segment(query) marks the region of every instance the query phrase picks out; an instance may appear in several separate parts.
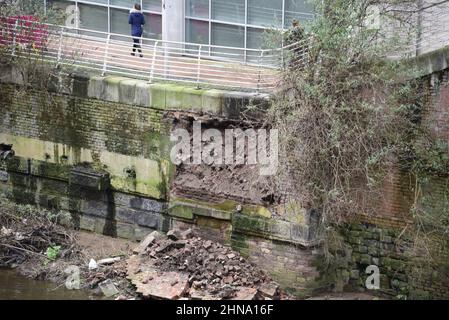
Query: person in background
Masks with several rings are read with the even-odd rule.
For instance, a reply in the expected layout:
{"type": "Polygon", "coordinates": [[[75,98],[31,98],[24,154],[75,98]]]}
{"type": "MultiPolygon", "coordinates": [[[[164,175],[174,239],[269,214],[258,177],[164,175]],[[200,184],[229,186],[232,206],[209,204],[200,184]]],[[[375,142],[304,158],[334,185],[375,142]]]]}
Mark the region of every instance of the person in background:
{"type": "Polygon", "coordinates": [[[284,42],[285,46],[291,46],[288,51],[291,54],[287,57],[289,61],[288,66],[292,69],[301,68],[305,61],[305,53],[307,49],[307,44],[300,42],[305,39],[305,29],[302,27],[297,19],[293,19],[291,28],[284,34],[284,42]]]}
{"type": "Polygon", "coordinates": [[[304,39],[305,35],[305,31],[303,27],[302,27],[297,19],[292,20],[292,25],[290,29],[286,32],[285,39],[285,45],[290,45],[295,43],[304,39]]]}
{"type": "Polygon", "coordinates": [[[145,20],[144,16],[141,11],[141,5],[139,4],[134,4],[134,6],[130,11],[129,17],[128,21],[131,26],[131,34],[133,38],[133,42],[134,42],[132,51],[134,51],[130,54],[135,57],[136,48],[140,54],[140,57],[144,57],[143,56],[140,43],[140,39],[142,35],[143,31],[143,30],[142,26],[145,24],[145,20]]]}

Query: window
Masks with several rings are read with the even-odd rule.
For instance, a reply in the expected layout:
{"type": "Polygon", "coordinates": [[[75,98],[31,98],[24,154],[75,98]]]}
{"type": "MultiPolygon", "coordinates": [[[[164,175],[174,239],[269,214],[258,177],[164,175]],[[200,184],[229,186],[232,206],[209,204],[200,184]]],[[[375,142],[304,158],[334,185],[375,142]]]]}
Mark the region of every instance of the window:
{"type": "Polygon", "coordinates": [[[242,48],[244,47],[244,37],[245,29],[244,27],[225,24],[212,23],[212,44],[215,45],[235,47],[242,48]]]}
{"type": "MultiPolygon", "coordinates": [[[[175,4],[183,5],[185,9],[185,41],[198,44],[232,46],[253,49],[258,49],[263,46],[265,41],[262,35],[264,31],[271,27],[280,28],[291,28],[292,21],[296,19],[303,23],[314,18],[313,9],[308,0],[177,0],[175,4]]],[[[67,26],[76,27],[120,34],[129,35],[130,31],[128,20],[129,11],[135,3],[140,3],[146,19],[143,37],[154,39],[162,39],[162,0],[47,0],[47,4],[59,7],[66,17],[63,23],[67,26]],[[75,20],[78,15],[78,24],[75,20]]]]}
{"type": "Polygon", "coordinates": [[[209,0],[186,0],[186,9],[185,7],[187,17],[192,17],[196,18],[209,19],[209,0]]]}
{"type": "Polygon", "coordinates": [[[204,44],[209,44],[209,23],[204,21],[194,20],[190,19],[186,19],[186,42],[204,44]]]}
{"type": "Polygon", "coordinates": [[[110,19],[111,33],[130,35],[130,26],[128,23],[129,11],[127,10],[117,9],[111,8],[110,11],[110,19]]]}
{"type": "Polygon", "coordinates": [[[145,18],[145,22],[146,22],[143,29],[143,37],[145,38],[158,39],[158,40],[162,39],[162,16],[158,14],[146,13],[144,13],[145,18]]]}
{"type": "Polygon", "coordinates": [[[106,7],[84,4],[78,3],[79,15],[79,27],[83,29],[89,29],[97,31],[108,32],[108,8],[106,7]]]}
{"type": "Polygon", "coordinates": [[[242,23],[243,25],[245,22],[245,0],[225,0],[227,1],[219,0],[211,0],[212,10],[211,8],[212,14],[212,20],[216,20],[226,22],[242,23]]]}
{"type": "MultiPolygon", "coordinates": [[[[226,46],[231,46],[252,49],[258,49],[269,46],[264,43],[268,40],[264,34],[266,30],[272,27],[277,28],[289,28],[294,18],[302,22],[313,19],[313,8],[306,0],[190,0],[185,0],[185,38],[186,42],[226,46]]],[[[247,58],[256,53],[247,50],[246,54],[247,58]]]]}
{"type": "Polygon", "coordinates": [[[291,27],[293,19],[296,19],[301,22],[313,20],[314,17],[313,12],[313,7],[305,0],[285,0],[285,14],[284,27],[287,28],[291,27]]]}
{"type": "MultiPolygon", "coordinates": [[[[212,44],[214,45],[240,48],[244,48],[245,28],[241,26],[237,26],[226,24],[213,23],[211,33],[212,44]]],[[[211,53],[215,56],[219,56],[228,59],[240,59],[244,51],[232,49],[228,50],[223,48],[217,49],[211,48],[212,52],[211,53]]]]}
{"type": "Polygon", "coordinates": [[[139,3],[141,1],[129,0],[110,0],[110,3],[108,4],[113,5],[128,8],[129,8],[129,10],[133,7],[135,3],[139,3]]]}
{"type": "MultiPolygon", "coordinates": [[[[102,4],[106,4],[106,5],[108,4],[108,0],[87,0],[84,2],[88,2],[102,4]]],[[[75,2],[75,0],[72,1],[75,2]]]]}
{"type": "MultiPolygon", "coordinates": [[[[51,20],[69,27],[87,29],[104,32],[109,32],[117,34],[130,35],[130,27],[128,23],[129,12],[135,3],[141,3],[142,7],[142,11],[145,16],[146,24],[144,27],[143,37],[158,39],[162,39],[162,19],[161,15],[162,7],[162,0],[90,0],[86,1],[66,0],[47,0],[47,4],[59,9],[60,13],[57,15],[65,18],[63,19],[56,17],[50,17],[51,20]]],[[[128,37],[123,37],[115,36],[112,38],[128,41],[128,37]]],[[[86,34],[99,36],[100,34],[85,32],[86,34]]]]}
{"type": "Polygon", "coordinates": [[[263,26],[272,27],[270,26],[278,27],[282,27],[282,0],[248,0],[248,24],[253,25],[259,26],[263,26]]]}
{"type": "Polygon", "coordinates": [[[142,0],[142,10],[147,11],[151,11],[161,13],[162,11],[162,0],[142,0]]]}

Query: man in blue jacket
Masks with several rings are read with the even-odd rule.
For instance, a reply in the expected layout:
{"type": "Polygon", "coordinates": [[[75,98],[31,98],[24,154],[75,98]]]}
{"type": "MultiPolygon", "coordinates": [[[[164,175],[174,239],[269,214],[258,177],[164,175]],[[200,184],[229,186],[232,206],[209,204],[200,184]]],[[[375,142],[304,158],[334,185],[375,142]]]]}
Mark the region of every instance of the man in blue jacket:
{"type": "Polygon", "coordinates": [[[141,5],[139,4],[135,4],[133,8],[130,11],[128,22],[131,24],[131,36],[132,34],[134,44],[133,45],[133,49],[131,55],[135,57],[136,48],[140,54],[140,57],[143,57],[140,43],[140,39],[142,35],[143,31],[143,30],[142,26],[145,24],[145,20],[144,16],[141,11],[141,5]]]}

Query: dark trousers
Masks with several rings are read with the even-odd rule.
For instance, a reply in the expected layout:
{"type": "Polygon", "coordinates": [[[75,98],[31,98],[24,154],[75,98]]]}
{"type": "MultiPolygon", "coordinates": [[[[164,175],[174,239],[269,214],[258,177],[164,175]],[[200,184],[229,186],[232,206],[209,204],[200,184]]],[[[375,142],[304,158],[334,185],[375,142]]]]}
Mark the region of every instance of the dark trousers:
{"type": "Polygon", "coordinates": [[[140,38],[133,38],[133,42],[134,42],[133,46],[133,50],[131,51],[136,52],[136,48],[140,54],[141,53],[142,53],[140,42],[140,38]]]}

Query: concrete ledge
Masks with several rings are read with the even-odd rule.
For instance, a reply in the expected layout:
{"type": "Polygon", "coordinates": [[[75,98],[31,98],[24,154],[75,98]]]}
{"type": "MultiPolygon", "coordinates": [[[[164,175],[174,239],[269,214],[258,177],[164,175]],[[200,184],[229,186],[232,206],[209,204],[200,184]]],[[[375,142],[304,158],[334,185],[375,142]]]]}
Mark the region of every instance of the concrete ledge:
{"type": "Polygon", "coordinates": [[[96,76],[92,76],[88,81],[86,90],[77,90],[77,92],[87,92],[86,97],[132,105],[144,106],[162,110],[177,111],[185,111],[202,114],[208,114],[214,116],[228,118],[238,118],[241,112],[252,102],[259,105],[268,105],[268,100],[269,96],[266,94],[255,94],[244,92],[229,92],[224,90],[210,89],[196,89],[191,87],[178,85],[179,84],[159,83],[150,84],[145,81],[113,76],[102,77],[96,76]]]}
{"type": "MultiPolygon", "coordinates": [[[[64,89],[57,85],[51,90],[58,93],[71,95],[81,98],[90,98],[118,103],[152,108],[161,110],[190,112],[228,119],[239,119],[242,112],[247,111],[250,105],[257,105],[259,110],[269,106],[270,94],[265,94],[231,91],[216,89],[197,89],[191,86],[171,83],[150,83],[146,81],[117,76],[97,76],[84,73],[75,73],[56,80],[67,84],[64,89]]],[[[0,83],[8,83],[22,85],[23,81],[19,72],[11,66],[0,67],[0,83]]]]}
{"type": "Polygon", "coordinates": [[[422,75],[427,75],[444,70],[445,69],[449,68],[449,45],[438,50],[433,51],[419,56],[415,58],[410,59],[410,63],[417,65],[422,75]]]}
{"type": "Polygon", "coordinates": [[[266,239],[275,240],[302,246],[303,247],[311,247],[316,246],[318,242],[310,231],[309,226],[301,224],[293,223],[288,221],[271,219],[256,217],[252,217],[242,214],[235,213],[232,218],[233,232],[250,235],[266,239]]]}

